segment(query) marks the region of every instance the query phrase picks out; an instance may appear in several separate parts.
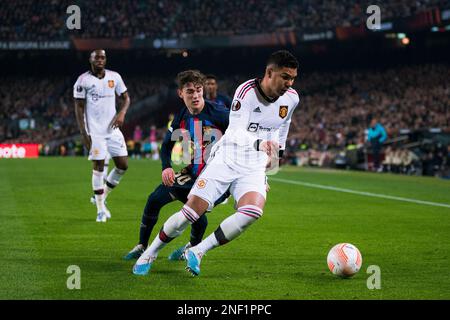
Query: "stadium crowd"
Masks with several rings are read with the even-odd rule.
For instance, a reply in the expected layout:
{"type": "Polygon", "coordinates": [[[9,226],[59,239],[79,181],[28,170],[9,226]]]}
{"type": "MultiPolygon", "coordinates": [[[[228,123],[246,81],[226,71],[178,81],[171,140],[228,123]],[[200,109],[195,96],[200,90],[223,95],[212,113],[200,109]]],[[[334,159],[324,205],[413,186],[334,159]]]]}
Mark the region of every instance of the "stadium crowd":
{"type": "MultiPolygon", "coordinates": [[[[26,143],[40,141],[45,143],[62,141],[78,133],[78,127],[75,120],[73,102],[73,84],[75,80],[70,77],[43,77],[6,76],[0,78],[0,98],[2,102],[0,108],[0,143],[26,143]]],[[[158,77],[137,76],[125,80],[134,104],[161,91],[163,87],[167,87],[172,80],[158,77]]]]}
{"type": "MultiPolygon", "coordinates": [[[[288,162],[302,166],[306,164],[319,166],[336,165],[344,152],[359,150],[366,145],[366,131],[370,117],[376,117],[385,128],[391,141],[402,134],[433,128],[437,128],[450,134],[450,87],[447,80],[450,75],[450,66],[441,64],[424,65],[400,67],[386,70],[319,72],[307,73],[301,76],[294,86],[300,94],[301,106],[294,115],[287,148],[288,162]]],[[[78,153],[83,151],[77,140],[78,130],[73,113],[72,90],[72,79],[68,77],[53,77],[41,78],[12,76],[14,77],[1,77],[0,98],[2,102],[0,110],[0,142],[29,142],[38,141],[48,146],[42,153],[55,154],[61,153],[59,144],[65,144],[64,153],[73,154],[74,147],[78,145],[78,153]]],[[[384,169],[396,172],[411,173],[410,164],[424,156],[423,163],[433,163],[432,167],[448,165],[448,158],[445,146],[431,150],[423,150],[418,159],[410,155],[410,163],[405,165],[408,169],[399,169],[398,157],[392,151],[402,147],[390,143],[391,148],[387,149],[384,162],[384,169]]],[[[125,81],[130,93],[133,105],[171,85],[174,79],[124,75],[125,81]]],[[[241,75],[237,75],[231,78],[222,78],[219,82],[220,91],[232,96],[235,87],[248,77],[241,75]]],[[[155,123],[152,113],[137,124],[144,128],[144,137],[148,137],[150,125],[155,123]]],[[[166,123],[159,122],[158,137],[161,139],[166,123]]],[[[134,141],[131,148],[134,154],[139,154],[134,141]]],[[[145,143],[144,139],[137,144],[143,147],[145,143]]],[[[133,140],[130,134],[129,140],[133,140]]]]}
{"type": "MultiPolygon", "coordinates": [[[[189,35],[203,36],[208,35],[229,35],[273,32],[279,30],[307,31],[328,29],[340,26],[354,26],[363,23],[367,16],[364,10],[372,4],[369,0],[356,3],[350,0],[332,1],[305,0],[301,1],[275,0],[250,0],[246,1],[234,0],[225,1],[219,0],[202,1],[196,0],[179,1],[153,0],[114,1],[104,0],[43,0],[39,1],[23,0],[1,2],[0,10],[0,40],[20,40],[41,41],[65,39],[69,36],[84,38],[141,38],[181,37],[189,35]],[[82,16],[82,29],[70,31],[66,28],[67,7],[74,4],[79,5],[82,16]]],[[[434,7],[445,8],[449,6],[448,1],[442,0],[389,0],[380,5],[383,13],[383,20],[399,17],[405,17],[434,7]]]]}
{"type": "MultiPolygon", "coordinates": [[[[447,80],[450,75],[450,67],[445,65],[423,65],[396,68],[382,71],[365,71],[326,73],[315,73],[308,75],[297,85],[303,97],[301,112],[297,111],[291,136],[290,149],[302,149],[293,156],[293,162],[314,164],[318,166],[352,162],[350,157],[364,158],[362,154],[357,154],[355,150],[363,150],[360,148],[367,145],[367,129],[370,119],[374,117],[384,126],[390,139],[385,143],[413,158],[397,166],[385,166],[384,170],[402,173],[411,173],[411,165],[414,159],[409,150],[402,148],[400,143],[395,143],[395,138],[410,133],[437,128],[450,134],[450,87],[447,80]],[[406,170],[395,169],[403,166],[406,170]]],[[[443,151],[438,148],[429,151],[427,147],[414,149],[418,158],[423,157],[422,173],[429,175],[443,171],[445,166],[450,166],[450,158],[442,156],[443,151]],[[431,166],[437,170],[429,169],[429,163],[435,163],[431,166]]],[[[389,162],[390,149],[386,153],[389,162]]]]}

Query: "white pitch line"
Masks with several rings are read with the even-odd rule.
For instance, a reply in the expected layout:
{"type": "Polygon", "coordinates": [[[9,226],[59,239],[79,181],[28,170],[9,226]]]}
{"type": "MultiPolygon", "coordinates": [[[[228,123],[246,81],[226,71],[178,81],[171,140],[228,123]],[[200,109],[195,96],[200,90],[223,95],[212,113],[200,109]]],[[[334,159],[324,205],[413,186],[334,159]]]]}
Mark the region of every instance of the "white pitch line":
{"type": "Polygon", "coordinates": [[[367,192],[357,191],[349,189],[341,188],[330,186],[323,185],[304,182],[290,180],[272,177],[269,181],[274,181],[292,184],[321,189],[347,193],[360,195],[379,198],[408,202],[419,204],[442,207],[450,208],[449,204],[440,203],[413,199],[406,198],[387,195],[367,192]]]}

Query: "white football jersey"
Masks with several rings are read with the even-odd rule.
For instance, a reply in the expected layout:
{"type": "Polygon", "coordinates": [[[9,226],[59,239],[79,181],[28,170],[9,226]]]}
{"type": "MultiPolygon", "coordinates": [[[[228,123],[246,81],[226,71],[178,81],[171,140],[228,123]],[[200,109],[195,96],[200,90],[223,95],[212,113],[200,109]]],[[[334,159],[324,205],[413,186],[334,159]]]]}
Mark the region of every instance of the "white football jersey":
{"type": "Polygon", "coordinates": [[[85,110],[85,118],[86,130],[89,135],[96,136],[105,136],[109,135],[115,130],[120,130],[117,128],[113,130],[110,126],[113,119],[116,114],[116,94],[120,95],[128,90],[127,89],[121,77],[116,71],[105,70],[105,76],[101,79],[97,78],[91,71],[86,72],[79,76],[73,88],[73,94],[74,98],[82,99],[86,99],[85,110]]]}
{"type": "Polygon", "coordinates": [[[278,141],[281,151],[285,149],[286,142],[292,115],[299,102],[299,97],[296,91],[291,88],[282,95],[276,99],[271,99],[265,95],[261,88],[259,79],[253,79],[245,82],[238,87],[235,93],[233,100],[229,118],[229,125],[222,139],[213,147],[214,157],[220,155],[226,163],[235,168],[254,170],[264,170],[268,159],[264,152],[257,151],[254,146],[257,139],[278,141]]]}

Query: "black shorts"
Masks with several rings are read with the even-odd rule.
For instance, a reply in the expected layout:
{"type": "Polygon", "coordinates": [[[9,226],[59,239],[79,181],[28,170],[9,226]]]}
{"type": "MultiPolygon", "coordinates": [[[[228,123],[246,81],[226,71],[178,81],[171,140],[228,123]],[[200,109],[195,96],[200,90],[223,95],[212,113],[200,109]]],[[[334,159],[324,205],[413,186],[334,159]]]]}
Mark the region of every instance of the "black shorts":
{"type": "Polygon", "coordinates": [[[170,187],[166,187],[172,196],[178,200],[184,203],[187,201],[187,197],[189,193],[195,182],[195,180],[187,169],[183,168],[180,172],[175,173],[175,180],[174,184],[170,187]]]}

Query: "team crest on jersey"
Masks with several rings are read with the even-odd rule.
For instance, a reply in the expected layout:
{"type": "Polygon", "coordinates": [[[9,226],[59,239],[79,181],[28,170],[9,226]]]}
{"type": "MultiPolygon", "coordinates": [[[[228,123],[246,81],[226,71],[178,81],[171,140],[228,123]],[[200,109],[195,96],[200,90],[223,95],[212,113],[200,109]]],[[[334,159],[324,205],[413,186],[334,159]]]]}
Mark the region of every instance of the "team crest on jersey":
{"type": "Polygon", "coordinates": [[[199,179],[197,183],[197,187],[200,189],[203,189],[206,185],[207,181],[204,179],[199,179]]]}
{"type": "Polygon", "coordinates": [[[79,92],[82,92],[82,86],[78,85],[76,89],[78,93],[79,92]]]}
{"type": "Polygon", "coordinates": [[[280,106],[279,109],[279,116],[283,119],[287,116],[288,112],[288,106],[280,106]]]}
{"type": "Polygon", "coordinates": [[[108,86],[111,88],[115,87],[114,86],[114,80],[108,80],[108,86]]]}
{"type": "Polygon", "coordinates": [[[236,101],[233,102],[232,107],[232,111],[237,111],[241,108],[241,104],[240,102],[236,100],[236,101]]]}

